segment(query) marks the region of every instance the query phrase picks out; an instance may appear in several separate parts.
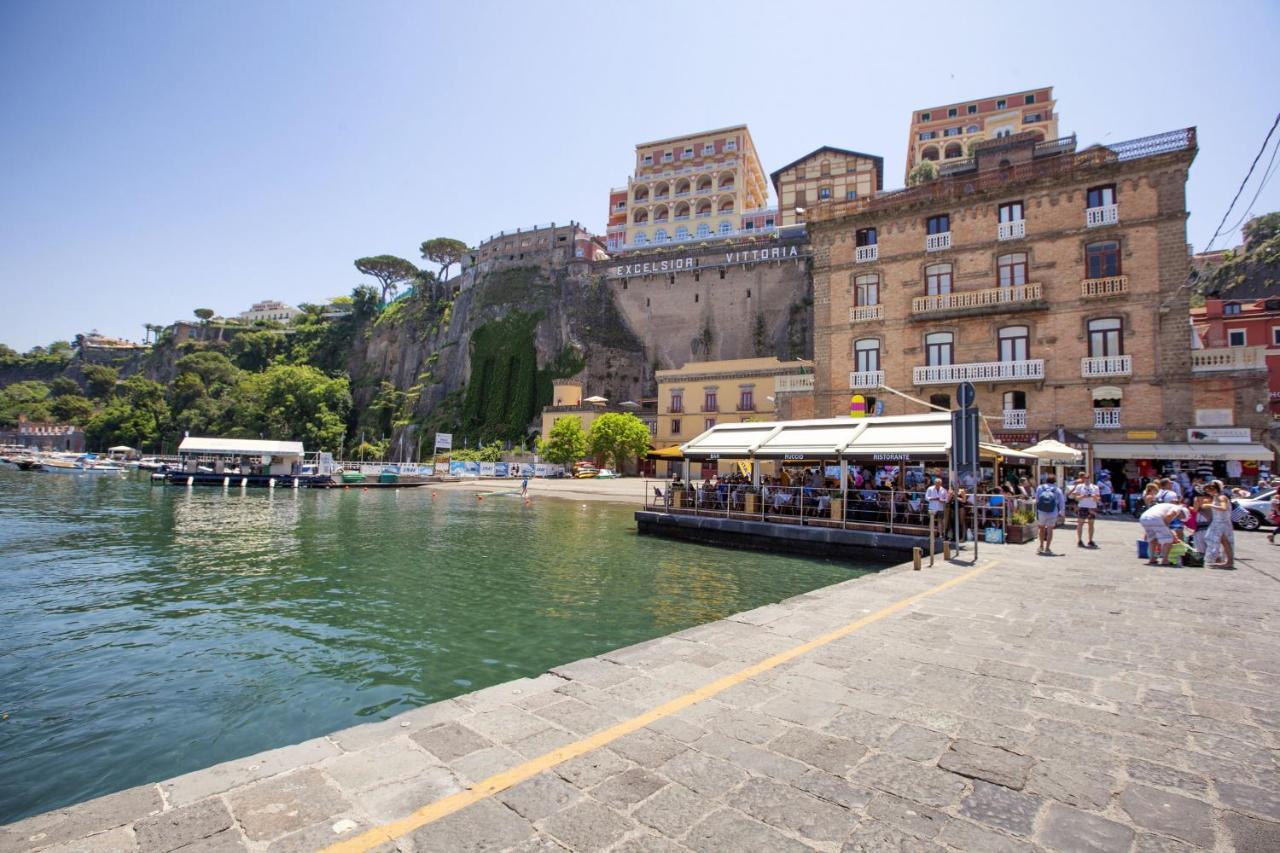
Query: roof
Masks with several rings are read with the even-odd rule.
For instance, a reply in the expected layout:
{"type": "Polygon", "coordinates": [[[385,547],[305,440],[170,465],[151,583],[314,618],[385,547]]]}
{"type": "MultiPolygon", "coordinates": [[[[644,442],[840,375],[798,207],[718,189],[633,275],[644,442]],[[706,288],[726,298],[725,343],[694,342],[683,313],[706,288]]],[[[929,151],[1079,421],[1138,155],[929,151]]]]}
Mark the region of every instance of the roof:
{"type": "Polygon", "coordinates": [[[743,131],[749,133],[746,123],[732,126],[683,134],[676,136],[639,143],[635,146],[638,149],[649,146],[662,144],[710,135],[735,131],[743,131]]]}
{"type": "Polygon", "coordinates": [[[230,438],[199,437],[189,436],[183,439],[178,448],[179,453],[194,453],[240,455],[304,455],[304,443],[297,441],[276,441],[230,438]]]}
{"type": "Polygon", "coordinates": [[[1133,443],[1118,443],[1112,444],[1096,443],[1092,446],[1094,459],[1142,459],[1204,461],[1268,461],[1273,459],[1275,454],[1270,448],[1260,444],[1216,444],[1168,443],[1149,444],[1133,443]]]}
{"type": "Polygon", "coordinates": [[[839,457],[865,457],[890,454],[910,457],[943,456],[949,451],[951,440],[951,414],[942,412],[915,415],[863,418],[839,418],[785,421],[730,423],[717,425],[681,446],[684,455],[689,458],[706,458],[712,456],[727,458],[776,458],[833,459],[839,457]]]}
{"type": "Polygon", "coordinates": [[[771,181],[777,190],[778,177],[781,173],[809,159],[822,152],[827,151],[873,160],[876,165],[876,182],[875,191],[883,191],[883,157],[853,150],[824,145],[770,173],[771,181]]]}
{"type": "MultiPolygon", "coordinates": [[[[1032,94],[1046,88],[1052,93],[1053,86],[1040,86],[1002,94],[983,96],[933,107],[920,108],[913,111],[913,124],[919,123],[914,120],[914,116],[922,112],[932,112],[936,110],[944,110],[954,107],[960,107],[986,100],[996,100],[1012,98],[1021,95],[1032,94]]],[[[1026,105],[1018,104],[1019,108],[1026,105]]],[[[940,119],[931,119],[935,121],[940,119]]]]}

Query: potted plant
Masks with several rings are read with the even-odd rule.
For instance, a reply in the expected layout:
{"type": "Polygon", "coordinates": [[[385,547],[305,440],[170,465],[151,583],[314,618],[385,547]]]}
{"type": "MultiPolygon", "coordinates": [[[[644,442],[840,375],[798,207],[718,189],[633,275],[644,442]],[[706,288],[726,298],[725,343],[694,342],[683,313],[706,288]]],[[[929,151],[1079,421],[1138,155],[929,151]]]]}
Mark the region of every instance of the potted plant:
{"type": "Polygon", "coordinates": [[[1010,515],[1005,535],[1006,542],[1012,544],[1021,544],[1033,541],[1037,538],[1035,528],[1035,514],[1033,506],[1025,505],[1014,510],[1010,515]]]}

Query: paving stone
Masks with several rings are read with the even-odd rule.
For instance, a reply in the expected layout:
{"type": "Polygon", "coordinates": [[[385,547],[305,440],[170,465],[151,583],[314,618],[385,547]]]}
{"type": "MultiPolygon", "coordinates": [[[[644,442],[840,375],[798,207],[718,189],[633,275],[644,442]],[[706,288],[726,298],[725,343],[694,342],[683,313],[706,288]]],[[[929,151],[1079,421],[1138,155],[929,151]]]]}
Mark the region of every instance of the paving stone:
{"type": "Polygon", "coordinates": [[[465,783],[476,784],[494,775],[507,771],[525,761],[523,757],[511,750],[496,746],[472,752],[449,763],[448,767],[465,783]]]}
{"type": "Polygon", "coordinates": [[[1202,801],[1141,785],[1131,784],[1120,794],[1119,805],[1138,826],[1203,846],[1213,846],[1214,836],[1212,809],[1202,801]]]}
{"type": "Polygon", "coordinates": [[[267,841],[338,815],[350,808],[350,804],[328,782],[322,773],[315,769],[305,769],[233,791],[226,796],[233,814],[250,841],[267,841]]]}
{"type": "Polygon", "coordinates": [[[1031,853],[1039,849],[1028,842],[1010,837],[967,821],[952,818],[946,820],[936,840],[956,850],[967,851],[981,851],[981,853],[1031,853]]]}
{"type": "Polygon", "coordinates": [[[866,755],[867,747],[848,739],[835,737],[803,728],[791,728],[768,744],[770,749],[837,775],[844,775],[866,755]]]}
{"type": "Polygon", "coordinates": [[[768,742],[789,728],[787,724],[775,717],[758,710],[729,709],[705,721],[705,730],[715,732],[750,744],[760,744],[768,742]]]}
{"type": "Polygon", "coordinates": [[[224,802],[218,798],[211,798],[190,805],[177,808],[135,822],[134,828],[137,844],[141,851],[169,851],[213,835],[231,827],[233,822],[232,815],[224,802]]]}
{"type": "Polygon", "coordinates": [[[559,811],[582,797],[582,792],[552,772],[548,771],[539,774],[498,794],[497,798],[522,817],[532,822],[538,822],[559,811]]]}
{"type": "Polygon", "coordinates": [[[884,742],[902,723],[897,719],[857,709],[845,709],[822,728],[823,731],[854,740],[871,747],[879,748],[884,742]]]}
{"type": "Polygon", "coordinates": [[[960,777],[933,767],[888,755],[873,755],[865,760],[849,774],[850,781],[882,790],[913,801],[937,808],[945,808],[959,801],[967,789],[966,781],[960,777]]]}
{"type": "Polygon", "coordinates": [[[923,840],[896,827],[876,820],[866,820],[859,824],[852,832],[841,848],[841,853],[944,853],[944,848],[932,842],[923,840]]]}
{"type": "MultiPolygon", "coordinates": [[[[755,774],[785,781],[790,781],[798,778],[804,774],[808,768],[802,763],[764,748],[743,743],[713,732],[696,742],[694,746],[697,750],[707,752],[726,760],[738,767],[755,774]]],[[[671,775],[664,771],[664,775],[671,775]]]]}
{"type": "MultiPolygon", "coordinates": [[[[87,837],[42,848],[42,853],[135,853],[138,849],[137,842],[131,828],[126,825],[88,836],[87,837]]],[[[29,845],[8,844],[2,828],[0,828],[0,850],[29,850],[29,845]]]]}
{"type": "Polygon", "coordinates": [[[704,797],[681,785],[672,783],[666,786],[641,803],[631,814],[634,819],[672,838],[677,838],[711,811],[720,807],[719,803],[704,797]]]}
{"type": "Polygon", "coordinates": [[[247,784],[311,765],[342,753],[342,748],[326,738],[317,738],[297,744],[216,765],[202,770],[176,777],[161,783],[167,803],[173,807],[186,805],[247,784]]]}
{"type": "Polygon", "coordinates": [[[584,799],[555,814],[543,822],[542,829],[572,850],[601,850],[619,840],[636,826],[634,821],[593,800],[584,799]]]}
{"type": "Polygon", "coordinates": [[[343,754],[327,760],[317,766],[347,791],[359,791],[419,775],[434,767],[440,766],[434,758],[415,746],[409,737],[398,737],[364,750],[343,754]]]}
{"type": "MultiPolygon", "coordinates": [[[[334,843],[354,837],[369,829],[372,825],[358,816],[347,815],[336,819],[329,819],[282,837],[270,843],[266,849],[268,853],[311,853],[325,848],[334,843]]],[[[379,846],[383,850],[395,849],[389,843],[379,846]]],[[[183,847],[178,853],[189,853],[189,848],[183,847]]]]}
{"type": "Polygon", "coordinates": [[[865,807],[873,797],[873,792],[866,788],[850,783],[847,779],[832,775],[822,770],[810,769],[803,775],[792,782],[794,786],[813,795],[851,810],[859,810],[865,807]]]}
{"type": "Polygon", "coordinates": [[[645,728],[659,732],[686,744],[690,744],[706,734],[706,729],[690,721],[677,716],[669,716],[656,721],[645,728]]]}
{"type": "Polygon", "coordinates": [[[1113,777],[1101,769],[1069,762],[1056,760],[1039,762],[1031,769],[1025,791],[1078,807],[1100,811],[1105,809],[1113,791],[1119,787],[1113,777]]]}
{"type": "Polygon", "coordinates": [[[915,761],[935,761],[948,746],[951,740],[947,735],[910,724],[903,724],[884,740],[881,749],[915,761]]]}
{"type": "Polygon", "coordinates": [[[491,742],[472,730],[456,722],[451,722],[423,730],[410,735],[411,739],[443,762],[450,762],[476,751],[492,746],[491,742]]]}
{"type": "Polygon", "coordinates": [[[509,808],[493,799],[485,799],[414,831],[410,837],[416,853],[480,853],[484,851],[503,850],[525,842],[536,835],[533,826],[509,808]]]}
{"type": "Polygon", "coordinates": [[[507,848],[508,853],[565,853],[568,849],[550,837],[539,833],[513,846],[507,848]]]}
{"type": "Polygon", "coordinates": [[[1037,838],[1046,848],[1063,853],[1110,853],[1128,849],[1136,834],[1132,829],[1120,823],[1061,804],[1049,803],[1037,838]]]}
{"type": "Polygon", "coordinates": [[[960,775],[983,780],[1015,790],[1021,790],[1024,786],[1034,759],[1007,750],[967,741],[955,741],[937,762],[939,767],[960,775]]]}
{"type": "Polygon", "coordinates": [[[1207,784],[1204,779],[1194,774],[1176,768],[1139,759],[1131,759],[1127,764],[1127,771],[1130,779],[1134,781],[1176,789],[1197,795],[1203,796],[1207,789],[1207,784]]]}
{"type": "Polygon", "coordinates": [[[932,839],[937,835],[944,823],[948,819],[946,815],[933,809],[889,794],[878,793],[865,808],[866,815],[870,817],[898,827],[922,839],[932,839]]]}
{"type": "Polygon", "coordinates": [[[462,790],[459,781],[448,768],[434,767],[417,776],[358,792],[350,793],[350,797],[368,817],[380,822],[387,822],[401,818],[423,806],[445,798],[462,790]]]}
{"type": "Polygon", "coordinates": [[[573,698],[568,698],[536,710],[535,714],[559,727],[580,735],[590,734],[604,729],[618,721],[614,716],[594,706],[573,698]]]}
{"type": "Polygon", "coordinates": [[[156,785],[146,785],[129,789],[66,808],[25,819],[0,828],[0,843],[19,849],[37,846],[51,846],[58,843],[73,841],[127,824],[161,811],[164,805],[156,785]]]}
{"type": "Polygon", "coordinates": [[[1222,816],[1222,821],[1232,845],[1238,853],[1272,851],[1280,850],[1280,823],[1261,820],[1250,816],[1231,813],[1227,813],[1222,816]]]}
{"type": "Polygon", "coordinates": [[[1027,754],[1029,745],[1033,738],[1032,732],[1016,729],[987,720],[975,720],[965,719],[956,733],[957,738],[1003,748],[1016,753],[1027,754]]]}
{"type": "Polygon", "coordinates": [[[578,736],[572,734],[556,728],[549,728],[510,744],[510,748],[527,758],[537,758],[578,740],[578,736]]]}
{"type": "Polygon", "coordinates": [[[1041,798],[975,779],[973,783],[973,791],[960,802],[959,814],[985,825],[1018,835],[1031,835],[1036,815],[1044,803],[1041,798]]]}
{"type": "Polygon", "coordinates": [[[655,767],[688,750],[686,745],[666,735],[647,729],[640,729],[622,737],[610,744],[610,749],[628,759],[644,767],[655,767]]]}
{"type": "Polygon", "coordinates": [[[1138,833],[1134,842],[1133,853],[1194,853],[1203,849],[1169,837],[1148,833],[1138,833]]]}
{"type": "Polygon", "coordinates": [[[590,791],[591,795],[603,803],[623,810],[645,799],[669,783],[666,779],[644,768],[633,768],[615,776],[597,786],[590,791]]]}
{"type": "Polygon", "coordinates": [[[509,744],[536,734],[552,727],[548,721],[531,713],[509,706],[500,706],[477,713],[466,719],[465,723],[467,727],[493,742],[499,744],[509,744]]]}
{"type": "Polygon", "coordinates": [[[848,810],[804,793],[791,786],[766,779],[755,778],[747,781],[727,798],[729,805],[769,825],[788,830],[805,838],[818,842],[838,842],[845,838],[856,819],[848,810]]]}
{"type": "Polygon", "coordinates": [[[783,720],[805,726],[818,727],[830,722],[841,710],[841,706],[833,702],[788,694],[784,694],[771,699],[760,706],[762,711],[783,720]]]}
{"type": "Polygon", "coordinates": [[[1221,803],[1231,809],[1252,814],[1273,821],[1280,822],[1280,778],[1271,776],[1272,786],[1271,790],[1243,783],[1224,781],[1216,781],[1214,785],[1221,803]]]}
{"type": "Polygon", "coordinates": [[[637,670],[602,658],[590,658],[551,668],[548,673],[563,678],[581,682],[598,687],[604,687],[619,683],[637,674],[637,670]]]}
{"type": "Polygon", "coordinates": [[[710,814],[690,829],[682,843],[690,849],[707,853],[723,853],[730,850],[739,853],[803,853],[810,849],[807,845],[786,836],[766,825],[731,809],[725,808],[710,814]]]}
{"type": "Polygon", "coordinates": [[[593,787],[607,779],[635,766],[610,750],[596,750],[557,765],[554,769],[556,773],[570,783],[583,790],[593,787]]]}
{"type": "Polygon", "coordinates": [[[667,838],[649,833],[641,832],[623,840],[610,849],[610,853],[687,853],[687,848],[667,838]]]}

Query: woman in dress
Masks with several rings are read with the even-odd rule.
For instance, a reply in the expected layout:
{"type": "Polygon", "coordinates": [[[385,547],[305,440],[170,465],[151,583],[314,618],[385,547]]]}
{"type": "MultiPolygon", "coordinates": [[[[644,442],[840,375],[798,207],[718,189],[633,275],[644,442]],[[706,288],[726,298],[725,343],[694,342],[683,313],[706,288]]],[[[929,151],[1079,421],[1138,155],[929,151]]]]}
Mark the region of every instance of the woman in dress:
{"type": "Polygon", "coordinates": [[[1215,480],[1204,487],[1210,503],[1204,508],[1212,513],[1206,539],[1205,564],[1214,568],[1234,569],[1233,558],[1234,539],[1231,518],[1232,506],[1221,482],[1215,480]]]}

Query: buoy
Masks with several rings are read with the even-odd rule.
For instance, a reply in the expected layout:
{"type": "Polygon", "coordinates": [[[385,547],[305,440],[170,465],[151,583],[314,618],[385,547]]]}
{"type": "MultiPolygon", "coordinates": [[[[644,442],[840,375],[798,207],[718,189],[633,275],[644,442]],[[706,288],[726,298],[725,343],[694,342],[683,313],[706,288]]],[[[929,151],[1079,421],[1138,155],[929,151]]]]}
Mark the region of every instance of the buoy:
{"type": "Polygon", "coordinates": [[[193,476],[189,476],[187,480],[187,484],[188,486],[192,486],[194,482],[194,478],[193,476]]]}
{"type": "Polygon", "coordinates": [[[294,477],[292,483],[292,488],[297,489],[299,488],[299,482],[298,478],[294,477]]]}
{"type": "Polygon", "coordinates": [[[242,477],[240,482],[240,486],[242,490],[243,489],[247,486],[247,477],[242,477]]]}
{"type": "Polygon", "coordinates": [[[229,486],[229,477],[224,477],[223,486],[224,484],[224,489],[228,488],[229,486]]]}
{"type": "Polygon", "coordinates": [[[268,485],[269,489],[274,489],[276,484],[275,478],[269,478],[268,485]]]}

